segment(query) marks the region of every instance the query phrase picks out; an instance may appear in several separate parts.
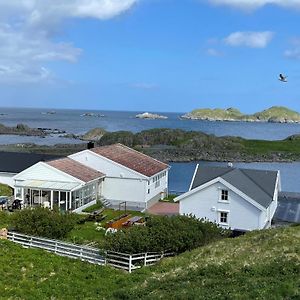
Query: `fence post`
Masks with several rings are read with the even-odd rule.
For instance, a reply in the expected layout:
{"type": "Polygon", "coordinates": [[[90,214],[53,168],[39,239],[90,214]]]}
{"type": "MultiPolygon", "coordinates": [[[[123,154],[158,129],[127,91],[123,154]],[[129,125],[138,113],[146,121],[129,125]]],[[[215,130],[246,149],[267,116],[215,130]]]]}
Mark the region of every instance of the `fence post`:
{"type": "Polygon", "coordinates": [[[128,270],[130,274],[132,271],[132,256],[130,253],[129,258],[129,269],[128,270]]]}
{"type": "Polygon", "coordinates": [[[81,246],[80,251],[80,260],[84,260],[82,258],[83,254],[82,251],[83,253],[83,248],[81,246]]]}
{"type": "Polygon", "coordinates": [[[55,247],[54,252],[57,253],[57,242],[55,242],[55,247]]]}
{"type": "Polygon", "coordinates": [[[32,236],[30,239],[30,246],[32,249],[32,236]]]}
{"type": "Polygon", "coordinates": [[[147,252],[145,253],[144,262],[144,266],[147,266],[147,252]]]}

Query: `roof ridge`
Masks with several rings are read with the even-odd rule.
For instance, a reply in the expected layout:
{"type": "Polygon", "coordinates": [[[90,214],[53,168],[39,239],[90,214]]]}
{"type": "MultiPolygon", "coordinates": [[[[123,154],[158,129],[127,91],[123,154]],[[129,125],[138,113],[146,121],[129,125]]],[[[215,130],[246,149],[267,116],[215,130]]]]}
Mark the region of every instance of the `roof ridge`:
{"type": "MultiPolygon", "coordinates": [[[[266,194],[271,197],[273,196],[271,195],[258,183],[252,179],[249,175],[245,173],[243,169],[239,169],[245,176],[255,184],[266,194]]],[[[253,169],[249,169],[247,170],[251,170],[253,169]]],[[[259,171],[261,171],[260,169],[259,171]]]]}
{"type": "Polygon", "coordinates": [[[134,149],[121,143],[118,143],[114,145],[119,145],[130,150],[142,155],[148,158],[150,158],[156,161],[157,162],[158,162],[167,166],[168,168],[169,166],[169,165],[154,158],[141,152],[134,149]]]}

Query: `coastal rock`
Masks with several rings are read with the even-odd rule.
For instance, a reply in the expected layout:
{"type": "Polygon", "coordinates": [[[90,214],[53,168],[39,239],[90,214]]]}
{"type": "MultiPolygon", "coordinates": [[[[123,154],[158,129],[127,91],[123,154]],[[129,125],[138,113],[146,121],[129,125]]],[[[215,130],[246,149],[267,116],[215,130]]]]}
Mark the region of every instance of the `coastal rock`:
{"type": "Polygon", "coordinates": [[[197,109],[180,117],[183,119],[198,120],[217,121],[227,121],[232,122],[236,121],[247,122],[260,122],[283,123],[300,123],[300,114],[297,112],[289,109],[285,107],[277,106],[273,106],[273,107],[251,115],[242,114],[239,110],[233,108],[223,109],[197,109]]]}
{"type": "Polygon", "coordinates": [[[105,115],[101,114],[99,114],[87,112],[87,113],[82,114],[81,116],[88,117],[105,117],[105,115]]]}
{"type": "Polygon", "coordinates": [[[144,119],[168,119],[168,117],[166,116],[155,114],[150,113],[146,112],[145,113],[139,114],[138,113],[135,117],[137,118],[144,119]]]}
{"type": "Polygon", "coordinates": [[[79,137],[81,138],[79,139],[86,141],[99,141],[103,136],[106,132],[103,128],[95,128],[93,129],[92,129],[83,135],[79,137]]]}

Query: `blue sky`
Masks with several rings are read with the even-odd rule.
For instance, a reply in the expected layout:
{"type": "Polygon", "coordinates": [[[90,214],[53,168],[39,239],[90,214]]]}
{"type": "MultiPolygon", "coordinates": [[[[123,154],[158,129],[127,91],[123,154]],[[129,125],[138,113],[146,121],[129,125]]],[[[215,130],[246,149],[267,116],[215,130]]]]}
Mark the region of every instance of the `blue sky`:
{"type": "Polygon", "coordinates": [[[200,107],[236,107],[248,114],[274,105],[285,105],[300,112],[300,97],[299,93],[300,77],[299,67],[300,61],[300,1],[284,0],[178,0],[78,0],[71,1],[44,0],[15,0],[14,4],[0,4],[0,106],[67,108],[149,111],[188,111],[200,107]],[[277,77],[279,73],[287,74],[289,82],[285,84],[278,81],[277,77]]]}

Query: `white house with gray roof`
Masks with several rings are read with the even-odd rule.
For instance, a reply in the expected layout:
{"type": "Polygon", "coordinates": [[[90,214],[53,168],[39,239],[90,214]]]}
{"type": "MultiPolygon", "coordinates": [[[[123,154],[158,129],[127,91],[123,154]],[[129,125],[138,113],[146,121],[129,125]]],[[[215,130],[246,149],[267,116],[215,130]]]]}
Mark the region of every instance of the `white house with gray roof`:
{"type": "Polygon", "coordinates": [[[233,230],[247,231],[251,230],[269,228],[273,217],[277,207],[278,194],[281,188],[279,171],[271,171],[248,169],[241,169],[229,167],[201,167],[197,164],[189,191],[174,199],[179,203],[179,214],[186,215],[192,214],[199,218],[204,218],[210,221],[218,224],[224,228],[230,228],[233,230]]]}

